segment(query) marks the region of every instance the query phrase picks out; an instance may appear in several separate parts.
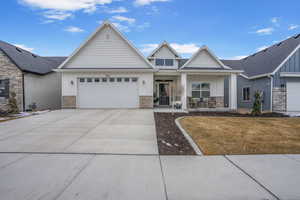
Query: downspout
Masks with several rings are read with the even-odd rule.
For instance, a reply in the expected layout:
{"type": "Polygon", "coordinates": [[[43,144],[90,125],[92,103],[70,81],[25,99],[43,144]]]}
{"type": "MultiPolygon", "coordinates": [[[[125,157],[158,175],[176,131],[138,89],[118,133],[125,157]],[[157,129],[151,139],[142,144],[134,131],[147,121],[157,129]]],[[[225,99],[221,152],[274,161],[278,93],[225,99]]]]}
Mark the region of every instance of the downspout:
{"type": "Polygon", "coordinates": [[[270,93],[271,91],[270,96],[270,111],[273,112],[273,77],[271,74],[269,77],[271,81],[270,87],[271,87],[270,93]]]}
{"type": "Polygon", "coordinates": [[[25,86],[24,82],[24,79],[25,75],[24,77],[24,72],[22,72],[22,83],[23,97],[23,112],[25,112],[25,89],[24,84],[25,86]]]}

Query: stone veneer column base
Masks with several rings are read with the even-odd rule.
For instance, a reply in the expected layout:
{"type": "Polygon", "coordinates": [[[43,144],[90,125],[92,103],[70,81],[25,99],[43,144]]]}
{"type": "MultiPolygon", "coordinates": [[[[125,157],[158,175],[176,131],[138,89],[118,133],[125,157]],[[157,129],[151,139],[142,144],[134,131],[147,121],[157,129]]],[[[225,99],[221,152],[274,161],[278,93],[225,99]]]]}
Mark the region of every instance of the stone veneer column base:
{"type": "Polygon", "coordinates": [[[273,88],[272,103],[272,107],[273,111],[278,112],[285,112],[287,109],[287,95],[286,88],[273,88]]]}
{"type": "Polygon", "coordinates": [[[62,99],[62,108],[65,109],[72,109],[76,108],[76,96],[63,96],[62,99]]]}
{"type": "Polygon", "coordinates": [[[153,97],[151,96],[140,96],[139,99],[139,104],[140,108],[153,108],[153,97]]]}
{"type": "Polygon", "coordinates": [[[220,97],[216,97],[216,108],[224,108],[225,107],[224,102],[224,97],[222,96],[218,96],[220,97]]]}

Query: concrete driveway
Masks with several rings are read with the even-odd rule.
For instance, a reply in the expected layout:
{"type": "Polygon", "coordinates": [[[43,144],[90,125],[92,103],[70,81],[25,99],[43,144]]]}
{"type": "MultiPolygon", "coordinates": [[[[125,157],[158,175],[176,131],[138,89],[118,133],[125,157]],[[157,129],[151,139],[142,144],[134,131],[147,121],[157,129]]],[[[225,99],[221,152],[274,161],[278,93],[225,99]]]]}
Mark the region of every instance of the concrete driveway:
{"type": "Polygon", "coordinates": [[[30,152],[83,153],[127,154],[143,154],[158,155],[157,143],[154,118],[152,110],[60,110],[34,116],[1,123],[0,130],[0,152],[30,152]]]}

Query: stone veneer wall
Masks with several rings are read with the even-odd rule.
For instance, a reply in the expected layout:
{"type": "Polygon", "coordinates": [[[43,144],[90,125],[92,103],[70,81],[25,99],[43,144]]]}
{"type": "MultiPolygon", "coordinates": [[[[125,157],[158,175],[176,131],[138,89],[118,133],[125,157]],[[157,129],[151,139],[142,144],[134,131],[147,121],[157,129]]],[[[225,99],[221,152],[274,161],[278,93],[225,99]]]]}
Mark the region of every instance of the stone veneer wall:
{"type": "Polygon", "coordinates": [[[287,108],[287,95],[286,88],[273,88],[273,94],[272,103],[272,107],[274,112],[285,112],[287,108]]]}
{"type": "MultiPolygon", "coordinates": [[[[22,71],[4,54],[0,49],[0,79],[9,79],[9,93],[14,92],[16,93],[16,98],[19,109],[21,112],[23,109],[23,78],[22,71]]],[[[6,111],[8,108],[8,99],[7,99],[0,97],[0,110],[2,110],[6,111]]]]}
{"type": "Polygon", "coordinates": [[[214,97],[216,98],[216,108],[224,108],[225,107],[224,102],[224,97],[222,96],[218,97],[214,97]]]}
{"type": "Polygon", "coordinates": [[[153,108],[153,97],[151,96],[140,96],[139,99],[140,104],[140,108],[153,108]]]}
{"type": "Polygon", "coordinates": [[[63,96],[62,99],[62,108],[65,109],[71,109],[76,108],[76,96],[63,96]]]}

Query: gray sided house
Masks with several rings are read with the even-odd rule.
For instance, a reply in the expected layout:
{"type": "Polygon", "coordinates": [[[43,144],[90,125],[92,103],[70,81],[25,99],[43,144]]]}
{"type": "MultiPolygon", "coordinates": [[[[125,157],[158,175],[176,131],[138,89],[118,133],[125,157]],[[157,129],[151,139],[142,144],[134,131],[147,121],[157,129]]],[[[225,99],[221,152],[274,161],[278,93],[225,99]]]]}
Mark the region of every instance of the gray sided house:
{"type": "Polygon", "coordinates": [[[49,109],[59,109],[61,106],[61,79],[60,74],[52,71],[54,69],[64,61],[65,57],[41,57],[25,50],[2,41],[0,41],[0,110],[4,111],[8,110],[8,100],[12,92],[16,93],[16,98],[19,110],[23,111],[29,109],[31,104],[35,103],[38,110],[49,109]]]}
{"type": "Polygon", "coordinates": [[[282,112],[289,111],[287,112],[300,111],[300,34],[299,34],[256,53],[240,60],[221,60],[224,64],[234,69],[240,69],[245,71],[238,77],[238,87],[237,91],[238,101],[238,108],[244,108],[251,109],[253,104],[255,91],[261,92],[263,100],[263,110],[267,111],[282,112]]]}

